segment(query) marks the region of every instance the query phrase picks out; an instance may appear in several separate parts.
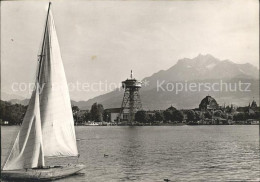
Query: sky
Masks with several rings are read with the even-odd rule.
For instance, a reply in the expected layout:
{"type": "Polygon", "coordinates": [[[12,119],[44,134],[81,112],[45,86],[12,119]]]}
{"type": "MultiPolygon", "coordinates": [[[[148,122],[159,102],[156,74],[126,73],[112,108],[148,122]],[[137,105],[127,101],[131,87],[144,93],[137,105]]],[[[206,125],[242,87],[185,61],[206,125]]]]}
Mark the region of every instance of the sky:
{"type": "MultiPolygon", "coordinates": [[[[71,100],[86,100],[110,91],[116,83],[118,85],[130,75],[130,70],[133,70],[135,78],[141,79],[161,70],[165,70],[177,63],[178,59],[195,57],[199,54],[210,54],[221,60],[228,59],[236,63],[250,63],[259,68],[259,7],[258,0],[215,0],[173,1],[71,1],[52,1],[52,12],[54,17],[65,70],[70,89],[71,100]],[[104,85],[100,88],[80,90],[82,83],[91,85],[100,82],[104,85]],[[80,89],[74,90],[76,83],[80,89]],[[106,89],[106,85],[112,87],[106,89]]],[[[1,83],[2,91],[6,93],[29,97],[31,92],[24,88],[34,81],[38,54],[40,47],[48,5],[48,1],[3,1],[1,5],[1,83]]]]}

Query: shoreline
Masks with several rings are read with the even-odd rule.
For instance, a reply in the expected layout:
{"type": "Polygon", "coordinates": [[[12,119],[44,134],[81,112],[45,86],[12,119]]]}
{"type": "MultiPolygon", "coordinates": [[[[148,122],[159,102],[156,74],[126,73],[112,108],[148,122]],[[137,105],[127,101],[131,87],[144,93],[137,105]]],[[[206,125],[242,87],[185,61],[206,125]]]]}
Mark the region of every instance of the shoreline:
{"type": "MultiPolygon", "coordinates": [[[[243,125],[248,126],[250,125],[255,126],[259,126],[259,124],[230,124],[232,125],[226,124],[168,124],[152,125],[154,124],[150,125],[140,125],[136,124],[132,125],[128,125],[124,124],[120,125],[91,125],[77,124],[79,125],[73,125],[76,126],[95,127],[104,127],[119,126],[119,127],[122,126],[132,126],[137,127],[137,126],[141,127],[146,126],[241,126],[243,125]]],[[[21,126],[22,125],[0,125],[2,127],[21,126]]]]}

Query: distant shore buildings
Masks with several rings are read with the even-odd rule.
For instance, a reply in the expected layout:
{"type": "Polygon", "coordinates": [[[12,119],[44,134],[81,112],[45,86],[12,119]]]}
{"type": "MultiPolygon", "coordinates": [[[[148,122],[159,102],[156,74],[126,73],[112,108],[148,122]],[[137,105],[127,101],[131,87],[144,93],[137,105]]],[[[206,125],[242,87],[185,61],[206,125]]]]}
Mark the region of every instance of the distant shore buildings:
{"type": "MultiPolygon", "coordinates": [[[[118,116],[120,115],[121,109],[122,108],[108,108],[110,109],[105,109],[105,112],[109,114],[107,115],[111,115],[107,117],[110,119],[109,120],[108,122],[117,122],[118,116]]],[[[123,113],[123,119],[126,118],[127,118],[128,114],[129,113],[123,113]]]]}
{"type": "MultiPolygon", "coordinates": [[[[167,109],[163,110],[135,110],[133,123],[129,123],[129,108],[124,108],[123,113],[121,107],[115,108],[103,108],[102,104],[94,103],[91,108],[91,110],[82,110],[77,107],[79,106],[72,106],[73,115],[75,123],[79,125],[127,125],[131,124],[144,125],[179,124],[189,124],[218,125],[225,124],[223,125],[242,124],[259,124],[260,116],[260,108],[254,99],[247,106],[239,107],[232,104],[228,105],[224,104],[220,106],[215,98],[209,95],[202,99],[197,108],[191,109],[181,109],[179,110],[171,106],[167,109]],[[122,117],[118,120],[119,115],[122,117]]],[[[26,110],[26,106],[17,104],[13,105],[2,100],[1,116],[0,120],[1,125],[20,125],[26,110]]]]}
{"type": "MultiPolygon", "coordinates": [[[[220,106],[217,102],[212,96],[209,95],[204,98],[201,101],[198,108],[192,109],[183,109],[179,111],[183,114],[183,119],[182,123],[191,124],[217,125],[222,124],[230,125],[231,124],[259,124],[260,114],[260,109],[257,105],[256,101],[254,99],[248,106],[242,107],[235,107],[233,104],[220,106]],[[189,118],[192,112],[194,118],[189,118]]],[[[163,115],[169,110],[174,110],[175,108],[171,106],[166,110],[154,110],[145,111],[146,115],[150,118],[157,118],[155,117],[159,112],[163,118],[164,122],[172,122],[166,118],[168,117],[163,115]]],[[[117,122],[117,117],[120,112],[120,108],[110,108],[104,110],[110,114],[110,118],[109,122],[117,122]]],[[[123,113],[123,118],[127,119],[128,113],[123,113]]]]}

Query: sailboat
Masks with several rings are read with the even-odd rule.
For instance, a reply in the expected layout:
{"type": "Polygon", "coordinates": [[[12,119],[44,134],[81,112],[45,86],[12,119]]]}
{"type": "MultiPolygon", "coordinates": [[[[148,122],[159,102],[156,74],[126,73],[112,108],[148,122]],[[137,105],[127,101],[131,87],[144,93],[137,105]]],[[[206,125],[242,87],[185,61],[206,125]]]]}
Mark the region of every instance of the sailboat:
{"type": "Polygon", "coordinates": [[[79,156],[77,147],[74,123],[71,107],[69,92],[63,65],[57,36],[54,24],[54,20],[50,8],[52,3],[49,3],[43,39],[40,54],[38,58],[37,72],[34,90],[30,99],[29,104],[20,129],[9,155],[5,162],[0,174],[4,178],[18,179],[26,181],[33,180],[50,180],[62,178],[77,173],[85,168],[85,166],[81,164],[72,164],[61,166],[45,166],[45,157],[75,157],[79,156]]]}

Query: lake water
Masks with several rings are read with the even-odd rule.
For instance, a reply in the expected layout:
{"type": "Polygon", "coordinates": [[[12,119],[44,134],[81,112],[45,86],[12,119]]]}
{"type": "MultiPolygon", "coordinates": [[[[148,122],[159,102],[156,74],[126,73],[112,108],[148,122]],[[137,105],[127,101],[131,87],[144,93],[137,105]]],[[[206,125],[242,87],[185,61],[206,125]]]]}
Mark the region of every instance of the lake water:
{"type": "MultiPolygon", "coordinates": [[[[79,141],[77,141],[80,154],[78,162],[84,163],[87,167],[83,174],[59,180],[59,182],[67,182],[96,181],[100,182],[119,181],[133,181],[162,182],[166,178],[172,181],[260,181],[260,175],[259,135],[259,126],[242,125],[232,126],[164,126],[122,127],[118,126],[96,127],[76,126],[76,134],[79,141]],[[104,157],[105,153],[109,157],[104,157]]],[[[19,127],[2,127],[2,164],[6,156],[9,148],[16,135],[19,127]]],[[[63,158],[58,160],[47,159],[47,164],[67,163],[77,159],[67,159],[63,158]]]]}

